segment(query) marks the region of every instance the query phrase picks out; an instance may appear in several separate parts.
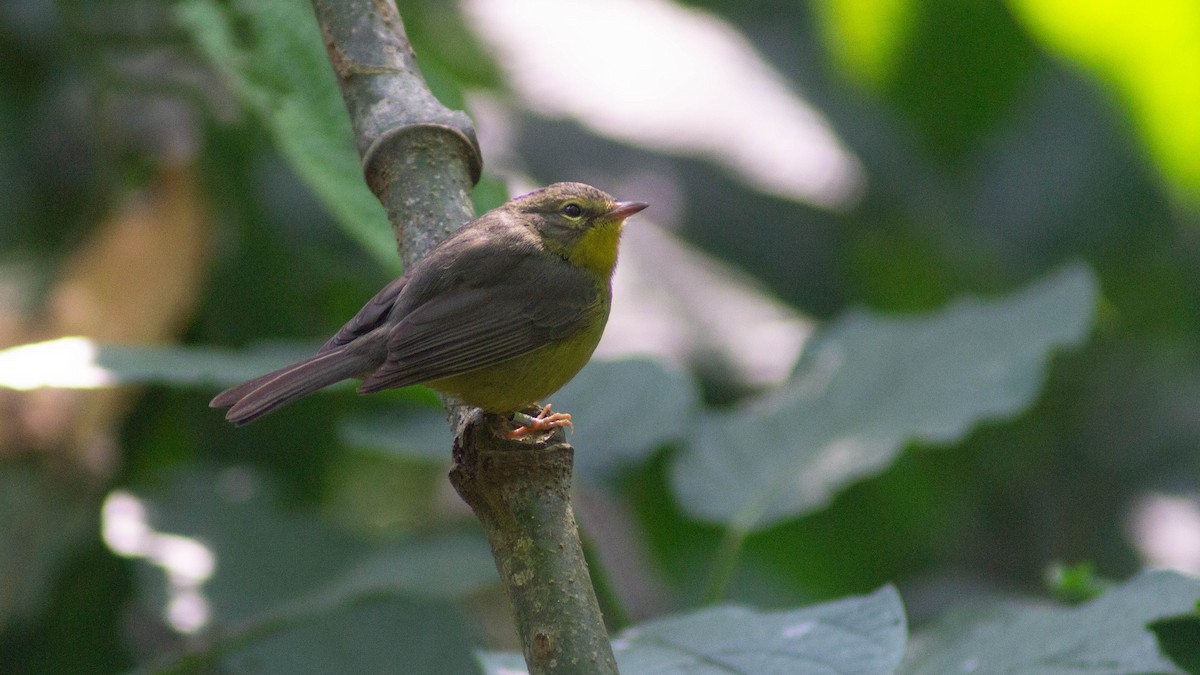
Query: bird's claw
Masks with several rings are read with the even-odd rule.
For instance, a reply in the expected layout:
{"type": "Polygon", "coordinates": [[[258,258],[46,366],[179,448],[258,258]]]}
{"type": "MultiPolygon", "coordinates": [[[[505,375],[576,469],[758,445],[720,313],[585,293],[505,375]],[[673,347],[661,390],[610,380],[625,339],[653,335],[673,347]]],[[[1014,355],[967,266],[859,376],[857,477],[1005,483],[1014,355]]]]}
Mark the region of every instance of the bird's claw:
{"type": "Polygon", "coordinates": [[[564,426],[573,431],[573,424],[569,413],[551,413],[551,405],[548,404],[541,408],[537,415],[533,416],[520,412],[514,413],[513,419],[522,425],[505,435],[509,439],[515,439],[524,437],[532,433],[544,431],[564,426]]]}

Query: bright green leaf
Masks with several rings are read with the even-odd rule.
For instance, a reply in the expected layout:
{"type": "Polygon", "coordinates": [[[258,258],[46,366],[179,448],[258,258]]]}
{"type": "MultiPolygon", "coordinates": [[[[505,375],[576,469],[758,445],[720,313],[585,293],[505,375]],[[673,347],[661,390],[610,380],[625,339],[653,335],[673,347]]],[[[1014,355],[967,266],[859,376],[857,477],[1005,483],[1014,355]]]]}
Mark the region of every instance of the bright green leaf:
{"type": "Polygon", "coordinates": [[[1081,343],[1090,326],[1097,295],[1096,282],[1088,269],[1076,265],[1011,295],[993,300],[963,299],[936,313],[896,317],[856,311],[822,330],[811,340],[791,381],[769,399],[733,412],[712,413],[701,418],[695,442],[677,457],[672,473],[672,486],[683,507],[694,516],[747,531],[818,509],[847,484],[885,469],[909,440],[952,443],[981,421],[1015,415],[1031,404],[1043,382],[1048,360],[1056,349],[1081,343]]]}
{"type": "Polygon", "coordinates": [[[1168,572],[1146,573],[1090,602],[1075,608],[1038,607],[1008,608],[991,618],[937,629],[941,637],[925,645],[918,635],[913,653],[902,670],[910,675],[957,673],[988,675],[1004,673],[1023,673],[1042,675],[1126,675],[1130,673],[1180,673],[1158,650],[1154,636],[1145,625],[1157,618],[1189,610],[1200,597],[1200,580],[1168,572]]]}
{"type": "Polygon", "coordinates": [[[1051,49],[1076,62],[1099,77],[1125,102],[1151,154],[1166,177],[1196,198],[1200,198],[1200,95],[1200,4],[1193,0],[1159,0],[1139,4],[1114,0],[1080,3],[1069,0],[1010,0],[1015,15],[1023,21],[1033,35],[1051,49]]]}
{"type": "Polygon", "coordinates": [[[236,95],[269,128],[281,153],[321,199],[348,235],[355,239],[386,268],[400,269],[394,238],[383,209],[364,182],[350,123],[327,57],[311,5],[303,0],[235,0],[229,3],[212,0],[184,0],[176,5],[176,18],[225,77],[236,95]]]}
{"type": "Polygon", "coordinates": [[[901,54],[901,47],[914,19],[915,2],[911,0],[824,0],[814,3],[825,42],[834,57],[845,70],[865,83],[878,87],[886,81],[901,54]]]}

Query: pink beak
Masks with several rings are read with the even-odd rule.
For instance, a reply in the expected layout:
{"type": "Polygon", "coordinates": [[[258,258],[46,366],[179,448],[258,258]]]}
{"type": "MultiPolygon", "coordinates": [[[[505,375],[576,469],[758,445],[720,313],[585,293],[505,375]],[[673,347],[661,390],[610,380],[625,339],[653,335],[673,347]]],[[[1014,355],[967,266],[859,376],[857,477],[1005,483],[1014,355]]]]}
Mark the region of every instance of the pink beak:
{"type": "Polygon", "coordinates": [[[612,210],[605,214],[606,219],[617,220],[623,220],[647,208],[650,204],[639,202],[618,202],[612,210]]]}

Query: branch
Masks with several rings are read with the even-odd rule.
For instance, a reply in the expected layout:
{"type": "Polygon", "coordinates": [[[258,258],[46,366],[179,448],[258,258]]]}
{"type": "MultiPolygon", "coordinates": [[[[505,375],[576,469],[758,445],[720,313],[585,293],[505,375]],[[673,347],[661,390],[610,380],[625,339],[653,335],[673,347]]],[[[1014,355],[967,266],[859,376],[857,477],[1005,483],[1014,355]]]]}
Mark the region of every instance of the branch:
{"type": "Polygon", "coordinates": [[[432,95],[420,73],[399,16],[391,0],[313,0],[327,52],[349,112],[368,185],[384,205],[406,267],[411,265],[458,226],[474,217],[469,192],[480,176],[482,159],[472,122],[464,113],[447,109],[432,95]]]}
{"type": "Polygon", "coordinates": [[[503,439],[503,419],[476,411],[476,415],[462,418],[454,442],[454,464],[449,479],[483,524],[514,616],[530,674],[618,673],[583,552],[571,504],[573,448],[565,442],[561,427],[536,443],[519,443],[503,439]]]}
{"type": "MultiPolygon", "coordinates": [[[[503,438],[501,417],[453,405],[450,413],[455,432],[452,484],[482,522],[501,576],[531,673],[617,673],[616,665],[586,565],[570,501],[573,451],[560,430],[533,441],[513,441],[503,438]]],[[[400,18],[391,0],[313,0],[326,48],[351,117],[366,179],[387,210],[406,267],[472,217],[468,191],[480,176],[481,156],[471,122],[464,113],[448,110],[433,97],[419,73],[400,18]]]]}

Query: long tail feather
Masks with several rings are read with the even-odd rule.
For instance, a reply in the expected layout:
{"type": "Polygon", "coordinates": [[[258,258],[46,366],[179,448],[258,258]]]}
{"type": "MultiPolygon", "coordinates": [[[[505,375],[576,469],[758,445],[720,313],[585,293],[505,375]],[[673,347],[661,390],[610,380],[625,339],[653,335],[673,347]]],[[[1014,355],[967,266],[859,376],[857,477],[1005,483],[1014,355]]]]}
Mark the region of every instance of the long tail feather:
{"type": "Polygon", "coordinates": [[[240,426],[255,420],[314,391],[352,377],[370,368],[370,358],[360,352],[353,353],[345,348],[322,353],[253,379],[218,394],[210,403],[211,408],[230,407],[226,419],[240,426]]]}

